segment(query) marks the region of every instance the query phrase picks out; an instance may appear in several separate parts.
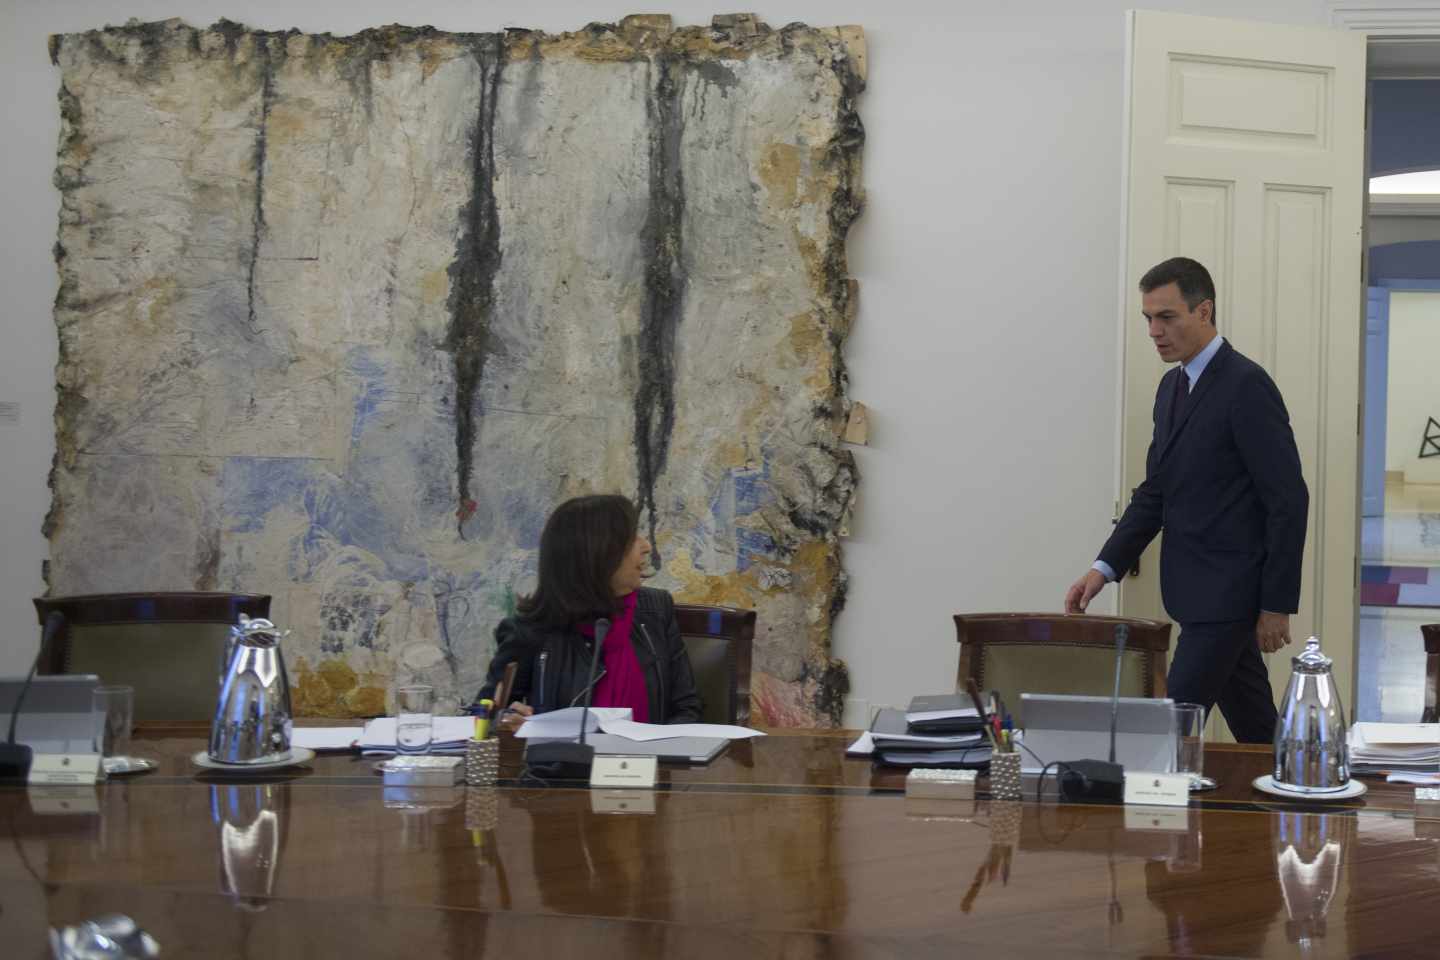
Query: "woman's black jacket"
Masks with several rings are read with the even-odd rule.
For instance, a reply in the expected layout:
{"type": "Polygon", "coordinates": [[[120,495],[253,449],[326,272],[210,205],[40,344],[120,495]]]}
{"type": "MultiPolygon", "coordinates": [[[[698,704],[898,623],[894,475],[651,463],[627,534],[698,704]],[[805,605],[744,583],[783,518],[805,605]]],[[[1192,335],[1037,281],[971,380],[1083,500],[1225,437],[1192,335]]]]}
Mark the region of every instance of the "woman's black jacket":
{"type": "MultiPolygon", "coordinates": [[[[527,702],[537,713],[582,704],[594,641],[574,627],[549,627],[516,616],[503,620],[495,630],[497,649],[488,669],[486,681],[475,699],[491,698],[510,661],[519,663],[510,700],[527,702]]],[[[645,679],[649,703],[649,720],[653,723],[683,723],[700,721],[702,705],[694,684],[691,667],[676,619],[673,599],[666,590],[639,588],[631,642],[645,679]]],[[[604,675],[603,655],[596,676],[604,675]]]]}

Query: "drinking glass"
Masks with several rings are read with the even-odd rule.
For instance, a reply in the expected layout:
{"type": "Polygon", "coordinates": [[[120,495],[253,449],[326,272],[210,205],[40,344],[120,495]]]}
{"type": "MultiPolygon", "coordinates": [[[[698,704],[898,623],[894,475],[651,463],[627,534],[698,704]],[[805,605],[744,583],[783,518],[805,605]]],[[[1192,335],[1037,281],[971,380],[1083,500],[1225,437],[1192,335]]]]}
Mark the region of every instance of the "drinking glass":
{"type": "Polygon", "coordinates": [[[126,685],[101,685],[93,688],[92,707],[97,722],[96,747],[102,758],[125,757],[129,754],[133,721],[133,687],[126,685]]]}
{"type": "Polygon", "coordinates": [[[1177,757],[1176,772],[1188,775],[1191,791],[1200,791],[1215,788],[1215,781],[1203,775],[1204,745],[1204,730],[1206,719],[1206,710],[1202,705],[1189,703],[1176,703],[1173,707],[1177,740],[1177,757]]]}
{"type": "Polygon", "coordinates": [[[396,739],[398,752],[406,754],[420,754],[429,752],[433,731],[434,687],[427,684],[412,684],[398,687],[396,691],[397,722],[396,739]]]}

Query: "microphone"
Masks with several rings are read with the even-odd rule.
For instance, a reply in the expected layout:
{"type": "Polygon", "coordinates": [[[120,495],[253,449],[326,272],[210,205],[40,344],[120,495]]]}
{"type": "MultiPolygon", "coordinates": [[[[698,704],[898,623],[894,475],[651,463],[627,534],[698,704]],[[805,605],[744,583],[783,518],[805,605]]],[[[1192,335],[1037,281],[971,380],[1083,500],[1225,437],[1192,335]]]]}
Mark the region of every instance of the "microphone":
{"type": "Polygon", "coordinates": [[[7,740],[0,744],[0,779],[24,779],[28,774],[32,760],[33,752],[30,746],[16,742],[17,721],[26,696],[32,684],[40,662],[55,636],[63,630],[65,623],[64,616],[57,610],[52,610],[46,617],[39,649],[31,668],[18,694],[10,717],[7,740]]]}
{"type": "Polygon", "coordinates": [[[596,621],[593,649],[584,695],[578,742],[559,741],[545,743],[527,744],[525,754],[527,765],[534,774],[547,778],[574,780],[579,779],[588,780],[594,757],[594,748],[585,742],[587,724],[599,660],[606,636],[611,625],[609,619],[601,618],[596,621]]]}
{"type": "Polygon", "coordinates": [[[1062,764],[1064,769],[1059,778],[1061,793],[1068,800],[1122,800],[1124,793],[1124,766],[1116,762],[1116,743],[1122,658],[1129,632],[1128,624],[1117,624],[1115,635],[1116,641],[1114,684],[1112,696],[1108,761],[1089,759],[1074,761],[1062,764]]]}

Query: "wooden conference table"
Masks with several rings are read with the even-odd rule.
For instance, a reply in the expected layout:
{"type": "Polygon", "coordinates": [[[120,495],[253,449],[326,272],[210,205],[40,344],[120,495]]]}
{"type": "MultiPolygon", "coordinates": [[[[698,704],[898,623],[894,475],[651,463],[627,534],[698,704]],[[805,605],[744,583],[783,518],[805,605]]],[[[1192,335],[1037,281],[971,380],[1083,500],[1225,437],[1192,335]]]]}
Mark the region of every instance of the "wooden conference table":
{"type": "MultiPolygon", "coordinates": [[[[1205,766],[1221,787],[1190,807],[1164,811],[1053,802],[915,801],[903,797],[903,775],[845,756],[843,734],[787,731],[734,746],[708,767],[667,769],[657,792],[613,793],[506,783],[494,790],[385,791],[368,758],[330,754],[297,771],[256,782],[199,777],[187,758],[204,744],[197,732],[160,729],[136,741],[134,753],[160,760],[158,772],[65,795],[0,787],[0,954],[15,960],[45,957],[47,929],[118,911],[132,917],[161,943],[164,958],[477,957],[727,957],[1435,956],[1440,949],[1440,823],[1414,818],[1413,790],[1371,780],[1371,793],[1357,802],[1302,806],[1273,801],[1249,785],[1269,764],[1266,749],[1211,746],[1205,766]]],[[[501,777],[518,776],[519,745],[506,738],[501,777]]]]}

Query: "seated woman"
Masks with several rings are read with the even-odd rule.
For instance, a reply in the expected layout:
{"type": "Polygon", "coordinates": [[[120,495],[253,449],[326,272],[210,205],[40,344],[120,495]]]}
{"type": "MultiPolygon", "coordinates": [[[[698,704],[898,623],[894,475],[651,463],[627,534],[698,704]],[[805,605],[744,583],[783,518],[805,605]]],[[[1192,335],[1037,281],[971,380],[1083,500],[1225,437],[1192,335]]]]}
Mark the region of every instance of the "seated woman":
{"type": "Polygon", "coordinates": [[[477,699],[492,697],[508,663],[518,663],[510,710],[501,723],[514,728],[528,715],[582,704],[592,655],[596,619],[609,618],[612,624],[605,639],[592,698],[592,706],[630,707],[637,722],[664,723],[698,722],[702,708],[669,593],[640,586],[649,569],[650,543],[638,533],[638,511],[628,499],[617,494],[573,498],[557,507],[546,522],[540,542],[538,586],[533,594],[519,601],[517,616],[503,620],[495,630],[497,650],[477,699]]]}

